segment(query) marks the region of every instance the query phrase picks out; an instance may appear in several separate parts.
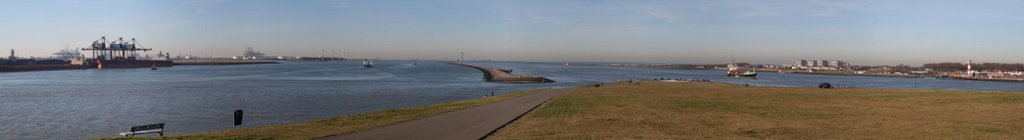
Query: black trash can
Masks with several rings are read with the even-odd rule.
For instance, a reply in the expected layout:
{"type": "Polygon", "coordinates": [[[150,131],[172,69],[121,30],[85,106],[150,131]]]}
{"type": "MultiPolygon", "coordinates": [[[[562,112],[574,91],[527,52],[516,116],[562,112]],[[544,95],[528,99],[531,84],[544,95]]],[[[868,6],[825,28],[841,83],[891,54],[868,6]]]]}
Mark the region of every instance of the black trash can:
{"type": "Polygon", "coordinates": [[[242,110],[240,109],[239,109],[234,112],[234,126],[238,126],[242,124],[243,114],[242,110]]]}
{"type": "Polygon", "coordinates": [[[830,89],[834,87],[829,83],[820,83],[818,87],[822,89],[830,89]]]}

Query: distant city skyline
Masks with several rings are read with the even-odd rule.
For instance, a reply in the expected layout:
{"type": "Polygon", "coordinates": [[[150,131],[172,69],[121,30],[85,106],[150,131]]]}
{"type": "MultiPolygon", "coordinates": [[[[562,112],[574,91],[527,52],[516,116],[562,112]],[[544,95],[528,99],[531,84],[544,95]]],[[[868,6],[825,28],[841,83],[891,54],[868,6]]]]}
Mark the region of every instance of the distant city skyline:
{"type": "Polygon", "coordinates": [[[117,0],[84,1],[76,0],[13,0],[0,3],[1,50],[6,58],[9,49],[16,49],[19,56],[44,57],[65,48],[83,48],[102,36],[112,39],[120,37],[135,38],[145,47],[178,55],[228,57],[241,55],[244,48],[251,47],[270,56],[320,56],[321,50],[347,52],[351,58],[413,59],[430,59],[457,58],[460,52],[466,52],[466,58],[510,61],[696,63],[727,63],[731,60],[765,64],[790,64],[799,59],[844,60],[856,65],[917,65],[935,62],[961,62],[969,60],[976,62],[1022,63],[1024,48],[1024,1],[1008,0],[980,0],[976,1],[928,0],[891,1],[877,0],[854,1],[812,0],[774,1],[742,0],[704,1],[617,1],[595,0],[572,1],[514,0],[485,1],[463,0],[393,1],[329,0],[291,1],[251,0],[158,0],[149,1],[117,0]]]}

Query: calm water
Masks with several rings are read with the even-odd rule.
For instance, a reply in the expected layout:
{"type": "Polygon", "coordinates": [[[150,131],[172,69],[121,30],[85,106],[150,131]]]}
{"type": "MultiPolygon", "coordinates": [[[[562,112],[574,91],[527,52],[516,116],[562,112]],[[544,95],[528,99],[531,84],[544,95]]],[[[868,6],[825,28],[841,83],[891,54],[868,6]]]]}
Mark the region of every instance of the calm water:
{"type": "Polygon", "coordinates": [[[293,122],[395,108],[421,105],[476,98],[495,92],[500,94],[529,89],[552,87],[566,87],[638,78],[672,77],[677,78],[710,79],[714,81],[771,86],[792,86],[809,87],[824,82],[853,87],[1024,91],[1024,83],[1014,83],[896,78],[811,75],[762,73],[758,79],[726,78],[723,71],[649,69],[594,66],[562,66],[554,64],[535,64],[487,62],[483,64],[530,74],[546,76],[559,82],[546,84],[515,84],[482,82],[482,73],[474,69],[426,61],[414,66],[409,61],[377,61],[377,68],[361,68],[358,61],[341,62],[291,62],[282,64],[217,66],[179,66],[152,71],[148,69],[122,69],[51,71],[0,73],[0,139],[77,139],[116,136],[133,125],[166,122],[169,135],[227,129],[231,129],[232,110],[243,109],[246,114],[245,127],[293,122]]]}

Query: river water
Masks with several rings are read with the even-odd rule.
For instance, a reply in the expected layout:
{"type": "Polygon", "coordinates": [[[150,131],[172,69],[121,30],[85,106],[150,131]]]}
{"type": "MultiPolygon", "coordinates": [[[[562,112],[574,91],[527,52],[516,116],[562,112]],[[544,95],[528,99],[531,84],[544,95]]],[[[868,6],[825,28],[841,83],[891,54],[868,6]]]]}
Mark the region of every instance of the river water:
{"type": "Polygon", "coordinates": [[[281,64],[210,66],[178,66],[156,70],[140,69],[71,70],[0,73],[0,139],[79,139],[117,136],[116,133],[127,131],[130,126],[164,122],[169,135],[232,129],[232,114],[235,109],[244,109],[246,118],[243,127],[252,127],[317,119],[367,112],[477,98],[492,93],[503,94],[528,89],[569,87],[630,79],[663,77],[674,78],[707,79],[719,82],[772,86],[812,87],[824,81],[842,86],[865,88],[897,88],[971,90],[1024,91],[1024,83],[1015,83],[926,79],[761,73],[757,79],[724,77],[724,71],[696,70],[680,70],[616,67],[548,64],[540,63],[479,62],[484,65],[513,70],[517,73],[545,76],[558,82],[541,84],[490,83],[482,81],[482,73],[470,68],[440,63],[421,61],[418,66],[409,61],[378,61],[376,68],[362,68],[359,61],[339,62],[288,62],[281,64]]]}

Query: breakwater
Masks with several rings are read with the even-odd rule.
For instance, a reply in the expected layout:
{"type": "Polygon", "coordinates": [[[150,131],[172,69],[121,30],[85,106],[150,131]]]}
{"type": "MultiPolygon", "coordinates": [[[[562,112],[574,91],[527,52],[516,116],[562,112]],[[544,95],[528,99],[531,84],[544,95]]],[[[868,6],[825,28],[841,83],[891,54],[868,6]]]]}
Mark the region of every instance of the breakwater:
{"type": "Polygon", "coordinates": [[[470,67],[479,70],[484,73],[484,79],[489,82],[497,82],[520,83],[545,83],[556,82],[544,77],[537,76],[533,76],[522,74],[512,74],[510,70],[505,70],[484,66],[471,64],[467,64],[454,62],[445,62],[449,64],[470,67]]]}
{"type": "Polygon", "coordinates": [[[235,65],[256,64],[277,64],[280,62],[270,61],[246,60],[218,60],[214,59],[216,60],[175,60],[173,61],[174,65],[235,65]]]}
{"type": "Polygon", "coordinates": [[[1007,82],[1024,83],[1024,79],[1001,78],[994,78],[974,77],[953,77],[945,76],[943,77],[938,77],[936,78],[943,79],[961,80],[980,81],[984,81],[1003,82],[1007,82]]]}

